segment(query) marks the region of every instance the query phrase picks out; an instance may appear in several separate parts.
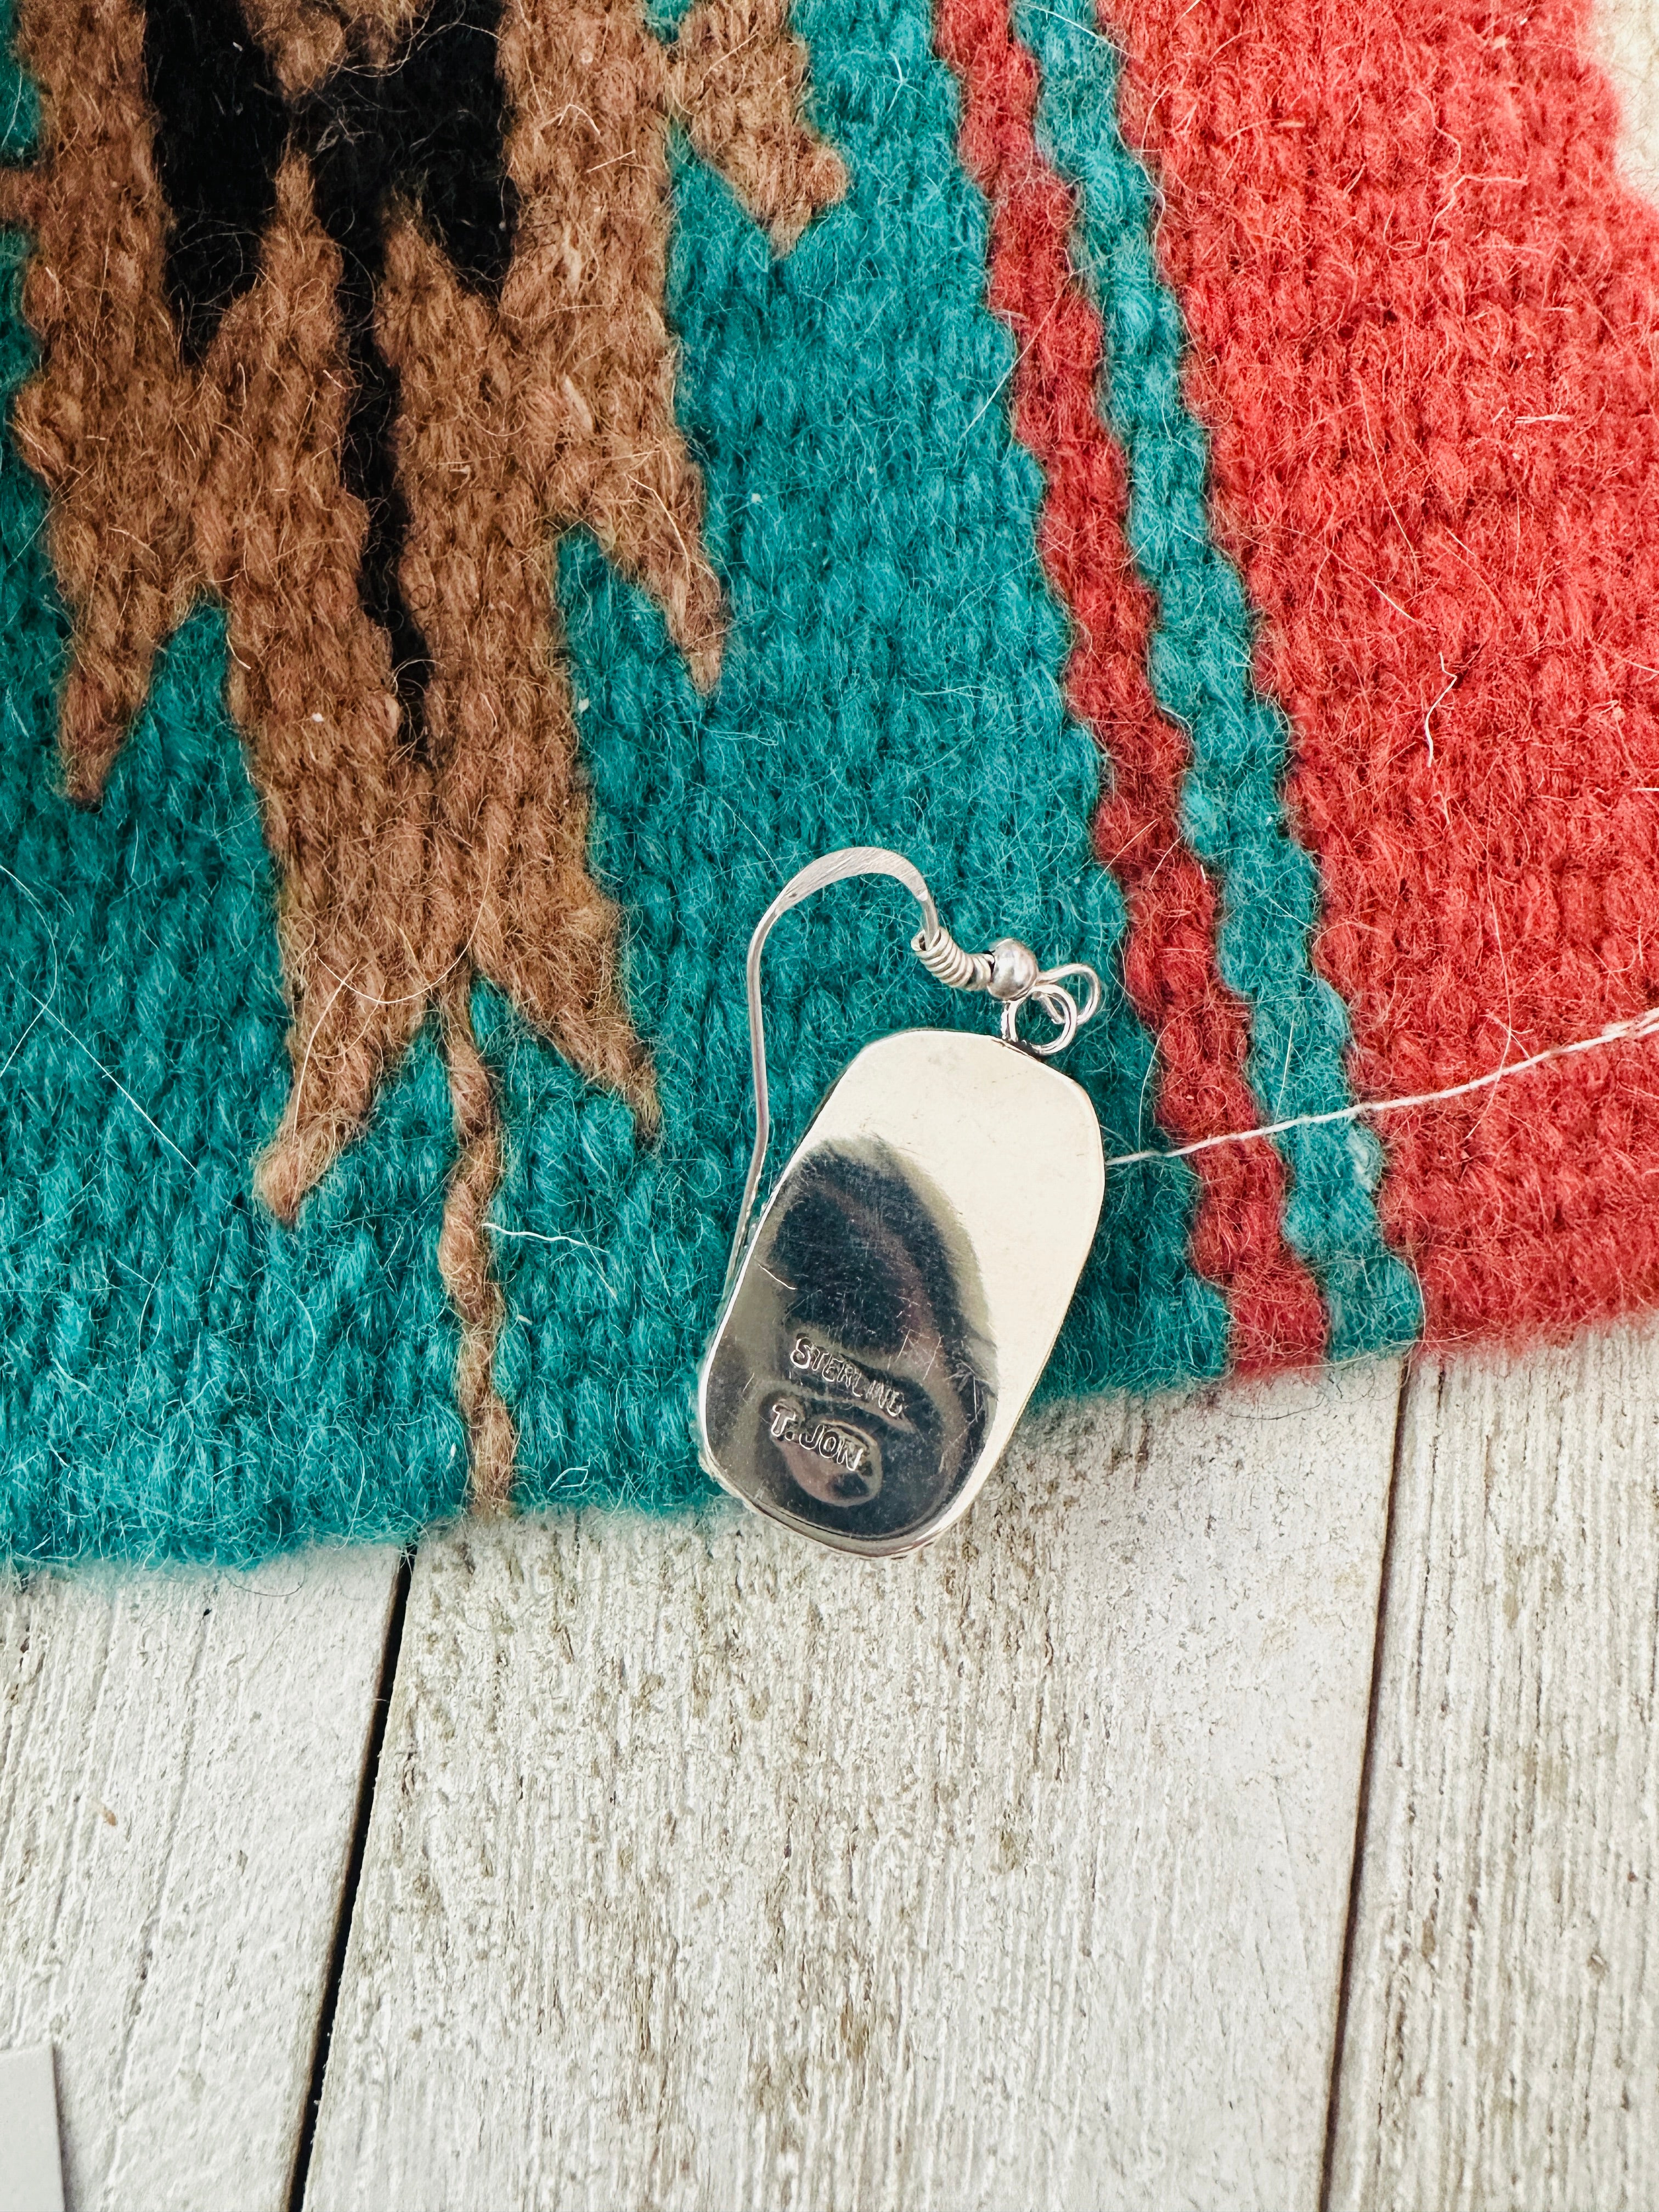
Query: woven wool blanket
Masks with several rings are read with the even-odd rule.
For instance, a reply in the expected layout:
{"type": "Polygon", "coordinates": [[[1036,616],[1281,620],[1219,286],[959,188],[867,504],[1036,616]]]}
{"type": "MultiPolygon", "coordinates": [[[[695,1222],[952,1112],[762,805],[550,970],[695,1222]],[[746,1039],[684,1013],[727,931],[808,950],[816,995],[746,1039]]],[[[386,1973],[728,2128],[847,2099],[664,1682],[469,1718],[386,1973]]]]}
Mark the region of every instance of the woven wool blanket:
{"type": "MultiPolygon", "coordinates": [[[[313,1538],[399,1538],[466,1504],[696,1498],[690,1378],[715,1306],[751,1133],[741,958],[753,922],[788,872],[842,843],[897,846],[921,866],[963,943],[1012,933],[1107,978],[1108,1007],[1070,1054],[1116,1154],[1292,1121],[1279,1136],[1113,1170],[1097,1241],[1044,1387],[1072,1395],[1563,1328],[1659,1299],[1659,1047],[1629,1040],[1386,1117],[1306,1118],[1455,1086],[1643,1013],[1659,998],[1659,222],[1614,169],[1615,107],[1570,0],[705,0],[652,12],[638,0],[15,0],[1,14],[5,434],[0,457],[0,1545],[20,1562],[86,1555],[251,1557],[313,1538]]],[[[786,1145],[860,1044],[895,1027],[983,1023],[906,957],[903,894],[872,884],[840,889],[780,930],[768,983],[775,1117],[786,1145]]]]}

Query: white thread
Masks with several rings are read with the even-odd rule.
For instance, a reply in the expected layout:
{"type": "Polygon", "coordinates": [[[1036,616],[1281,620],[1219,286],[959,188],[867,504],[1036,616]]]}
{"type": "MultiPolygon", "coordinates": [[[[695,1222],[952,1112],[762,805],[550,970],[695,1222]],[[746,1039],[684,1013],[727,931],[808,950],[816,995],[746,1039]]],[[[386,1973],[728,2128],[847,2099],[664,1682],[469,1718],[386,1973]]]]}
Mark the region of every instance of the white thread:
{"type": "Polygon", "coordinates": [[[1620,1042],[1638,1040],[1659,1034],[1659,1006],[1628,1020],[1610,1024],[1596,1034],[1547,1049],[1446,1089],[1407,1097],[1364,1102],[1316,1114],[1284,1120],[1245,1130],[1215,1134],[1176,1148],[1151,1148],[1109,1158],[1105,1164],[1108,1170],[1156,1161],[1183,1158],[1217,1146],[1267,1139],[1295,1130],[1437,1103],[1484,1089],[1550,1061],[1620,1042]]]}

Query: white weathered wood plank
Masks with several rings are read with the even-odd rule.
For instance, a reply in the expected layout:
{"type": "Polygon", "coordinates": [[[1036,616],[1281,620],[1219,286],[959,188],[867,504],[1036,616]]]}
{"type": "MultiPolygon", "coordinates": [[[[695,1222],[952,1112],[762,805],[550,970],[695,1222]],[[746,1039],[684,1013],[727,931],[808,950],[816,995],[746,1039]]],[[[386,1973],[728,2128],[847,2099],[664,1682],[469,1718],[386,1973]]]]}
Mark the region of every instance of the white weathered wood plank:
{"type": "Polygon", "coordinates": [[[1659,1647],[1659,1327],[1650,1324],[1595,1334],[1568,1351],[1425,1364],[1409,1384],[1395,1497],[1368,1808],[1337,2108],[1332,2200],[1336,2207],[1517,2207],[1530,2212],[1612,2212],[1659,2204],[1659,1753],[1654,1737],[1659,1647]]]}
{"type": "Polygon", "coordinates": [[[1620,167],[1628,181],[1650,199],[1659,200],[1659,0],[1595,0],[1590,15],[1593,48],[1613,83],[1620,109],[1619,150],[1620,167]]]}
{"type": "Polygon", "coordinates": [[[444,1536],[418,1557],[307,2196],[309,2209],[617,2206],[939,2208],[1218,2204],[1282,2212],[1317,2200],[1398,1385],[1393,1364],[1324,1380],[1055,1417],[1027,1431],[963,1526],[918,1559],[878,1565],[831,1556],[727,1508],[688,1528],[597,1515],[444,1536]]]}
{"type": "Polygon", "coordinates": [[[0,2051],[0,2212],[64,2212],[52,2051],[47,2045],[0,2051]]]}
{"type": "Polygon", "coordinates": [[[0,1585],[0,2045],[49,2040],[56,2049],[66,2201],[73,2212],[281,2211],[289,2188],[396,1578],[396,1554],[383,1549],[282,1561],[248,1577],[95,1574],[0,1585]]]}

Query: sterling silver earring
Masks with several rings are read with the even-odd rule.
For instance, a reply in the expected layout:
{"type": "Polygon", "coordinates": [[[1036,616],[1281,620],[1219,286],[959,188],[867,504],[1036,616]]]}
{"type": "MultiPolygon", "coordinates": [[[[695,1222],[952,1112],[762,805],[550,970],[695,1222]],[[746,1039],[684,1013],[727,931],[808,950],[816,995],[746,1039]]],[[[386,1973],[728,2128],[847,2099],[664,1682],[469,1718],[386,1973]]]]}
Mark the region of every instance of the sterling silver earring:
{"type": "Polygon", "coordinates": [[[1082,1087],[1047,1063],[1100,1008],[1103,988],[1095,969],[1076,962],[1048,970],[1016,939],[968,954],[944,930],[925,879],[906,858],[881,848],[853,847],[811,862],[786,884],[756,927],[745,963],[757,1132],[720,1313],[700,1370],[697,1403],[702,1465],[744,1504],[834,1547],[880,1557],[920,1548],[962,1516],[999,1460],[1048,1358],[1095,1235],[1104,1190],[1103,1150],[1097,1113],[1082,1087]],[[770,1134],[759,964],[768,935],[782,914],[830,884],[871,872],[895,877],[916,898],[922,921],[910,949],[939,981],[1000,1002],[1000,1036],[915,1029],[881,1038],[860,1052],[829,1094],[750,1231],[770,1134]],[[1054,1026],[1043,1042],[1020,1036],[1021,1013],[1035,1006],[1054,1026]]]}

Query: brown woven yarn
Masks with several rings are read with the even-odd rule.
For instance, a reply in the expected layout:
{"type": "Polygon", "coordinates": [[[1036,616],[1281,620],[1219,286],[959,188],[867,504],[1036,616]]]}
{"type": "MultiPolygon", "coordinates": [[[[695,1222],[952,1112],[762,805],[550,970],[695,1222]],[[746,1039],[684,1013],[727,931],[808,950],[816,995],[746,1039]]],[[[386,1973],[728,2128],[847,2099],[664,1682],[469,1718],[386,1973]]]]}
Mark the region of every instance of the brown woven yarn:
{"type": "Polygon", "coordinates": [[[386,68],[414,27],[421,13],[420,0],[241,0],[243,15],[251,31],[271,58],[283,88],[291,95],[314,87],[345,58],[349,48],[372,67],[386,68]]]}
{"type": "MultiPolygon", "coordinates": [[[[364,611],[358,585],[368,514],[342,483],[341,440],[348,399],[337,251],[318,220],[305,156],[284,156],[255,283],[228,308],[198,366],[183,358],[163,279],[168,212],[157,179],[137,0],[21,0],[18,45],[44,95],[43,162],[6,196],[37,240],[23,296],[43,360],[15,410],[19,446],[51,491],[50,550],[74,629],[59,735],[70,793],[93,805],[146,691],[156,649],[203,593],[221,597],[228,613],[229,696],[280,876],[279,941],[292,1009],[290,1097],[256,1181],[272,1211],[289,1219],[371,1109],[380,1079],[436,1007],[461,1145],[439,1243],[440,1267],[463,1327],[458,1374],[479,1502],[504,1500],[512,1474],[513,1427],[489,1378],[501,1302],[490,1273],[486,1213],[501,1169],[500,1122],[466,1011],[474,977],[495,983],[589,1079],[622,1092],[647,1133],[656,1119],[653,1076],[622,993],[620,919],[587,869],[588,811],[551,573],[556,535],[580,522],[652,596],[702,689],[719,674],[722,597],[702,544],[702,487],[673,418],[674,347],[665,318],[672,118],[784,248],[845,186],[841,163],[800,119],[806,58],[778,0],[703,0],[670,47],[648,33],[636,0],[570,9],[561,0],[518,0],[504,10],[498,64],[511,118],[506,158],[520,199],[515,251],[498,301],[467,289],[410,210],[392,216],[374,333],[400,381],[395,465],[410,518],[398,583],[431,651],[422,743],[409,742],[385,632],[364,611]]],[[[337,66],[383,69],[421,26],[411,0],[245,0],[246,19],[288,94],[310,89],[337,66]]]]}

